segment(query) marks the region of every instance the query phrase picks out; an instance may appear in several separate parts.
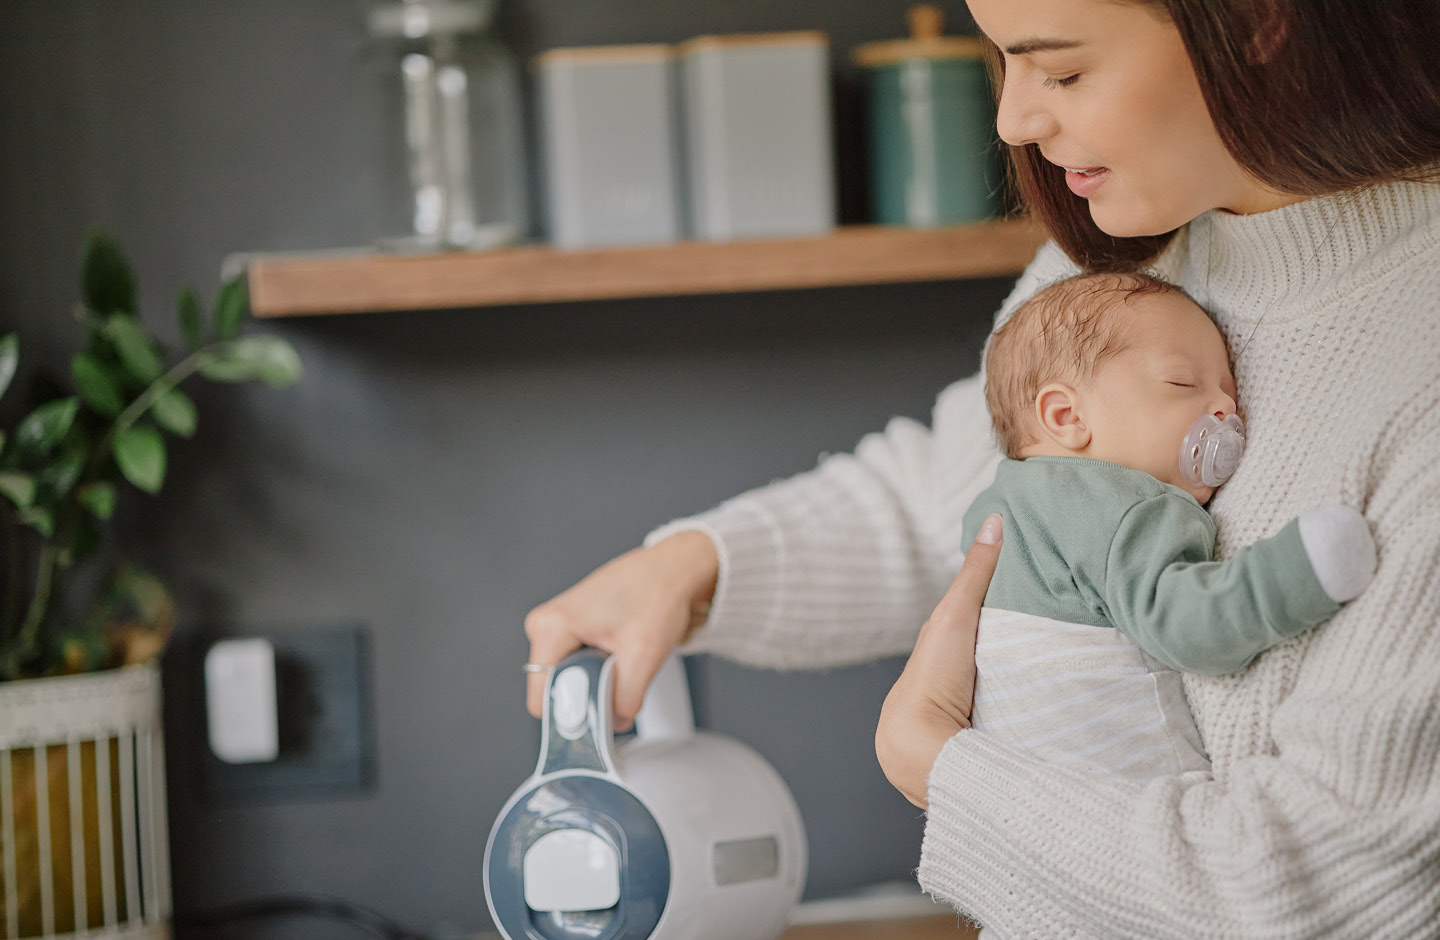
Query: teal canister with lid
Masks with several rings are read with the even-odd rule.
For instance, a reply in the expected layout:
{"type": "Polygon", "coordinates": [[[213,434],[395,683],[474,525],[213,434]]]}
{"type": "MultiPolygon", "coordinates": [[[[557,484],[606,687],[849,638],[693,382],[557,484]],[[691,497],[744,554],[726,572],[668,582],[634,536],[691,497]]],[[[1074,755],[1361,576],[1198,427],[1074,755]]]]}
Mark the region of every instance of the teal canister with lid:
{"type": "Polygon", "coordinates": [[[910,38],[862,44],[853,53],[854,62],[866,71],[870,178],[874,218],[881,224],[926,228],[975,222],[1000,215],[1004,211],[999,145],[995,130],[995,106],[978,39],[942,35],[943,17],[938,7],[923,4],[909,10],[910,38]]]}

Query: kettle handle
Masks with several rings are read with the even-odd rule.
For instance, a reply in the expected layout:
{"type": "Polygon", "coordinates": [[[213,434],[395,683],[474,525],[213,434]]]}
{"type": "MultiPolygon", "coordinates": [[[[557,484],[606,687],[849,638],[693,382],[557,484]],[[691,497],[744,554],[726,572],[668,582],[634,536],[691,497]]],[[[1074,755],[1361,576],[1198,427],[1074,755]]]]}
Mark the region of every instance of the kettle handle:
{"type": "Polygon", "coordinates": [[[615,776],[612,701],[612,680],[613,662],[603,651],[589,647],[582,647],[557,664],[548,678],[543,706],[541,748],[535,775],[540,776],[557,772],[583,770],[615,776]]]}
{"type": "Polygon", "coordinates": [[[680,657],[672,653],[667,658],[649,685],[636,718],[637,741],[687,740],[694,735],[693,707],[686,673],[680,657]]]}
{"type": "MultiPolygon", "coordinates": [[[[539,776],[564,771],[587,770],[614,776],[617,769],[613,731],[613,658],[596,648],[584,647],[562,660],[552,672],[547,682],[542,719],[542,745],[535,775],[539,776]]],[[[637,741],[685,741],[694,735],[693,709],[685,672],[678,655],[669,656],[649,686],[636,721],[637,741]]]]}

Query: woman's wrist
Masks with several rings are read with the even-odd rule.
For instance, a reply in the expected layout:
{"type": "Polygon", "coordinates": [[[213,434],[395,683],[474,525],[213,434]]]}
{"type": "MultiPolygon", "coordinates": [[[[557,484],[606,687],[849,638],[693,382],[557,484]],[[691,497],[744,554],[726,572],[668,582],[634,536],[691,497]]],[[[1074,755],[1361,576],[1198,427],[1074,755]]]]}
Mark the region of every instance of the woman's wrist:
{"type": "Polygon", "coordinates": [[[687,601],[690,613],[688,623],[680,642],[685,643],[708,617],[718,581],[719,555],[713,540],[703,532],[696,530],[685,530],[672,534],[649,547],[665,570],[665,575],[678,585],[687,601]]]}

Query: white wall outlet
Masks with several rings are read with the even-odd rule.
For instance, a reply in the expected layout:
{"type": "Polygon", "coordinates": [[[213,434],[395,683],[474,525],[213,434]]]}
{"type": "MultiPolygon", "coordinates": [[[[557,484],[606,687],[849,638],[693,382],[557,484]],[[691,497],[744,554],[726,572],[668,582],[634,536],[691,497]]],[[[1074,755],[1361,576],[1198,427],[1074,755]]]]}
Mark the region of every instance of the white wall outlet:
{"type": "Polygon", "coordinates": [[[207,652],[204,665],[209,743],[216,757],[232,765],[275,761],[280,751],[276,688],[275,650],[270,641],[260,637],[219,640],[207,652]]]}

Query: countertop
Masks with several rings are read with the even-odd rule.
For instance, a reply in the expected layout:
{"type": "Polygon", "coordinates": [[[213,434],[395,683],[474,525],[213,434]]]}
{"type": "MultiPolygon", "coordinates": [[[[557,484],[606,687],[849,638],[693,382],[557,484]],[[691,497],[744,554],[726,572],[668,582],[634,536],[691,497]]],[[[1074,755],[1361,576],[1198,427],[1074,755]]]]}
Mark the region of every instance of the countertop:
{"type": "Polygon", "coordinates": [[[948,915],[899,918],[860,922],[814,924],[791,927],[780,940],[974,940],[979,932],[975,928],[963,925],[955,914],[948,915]]]}

